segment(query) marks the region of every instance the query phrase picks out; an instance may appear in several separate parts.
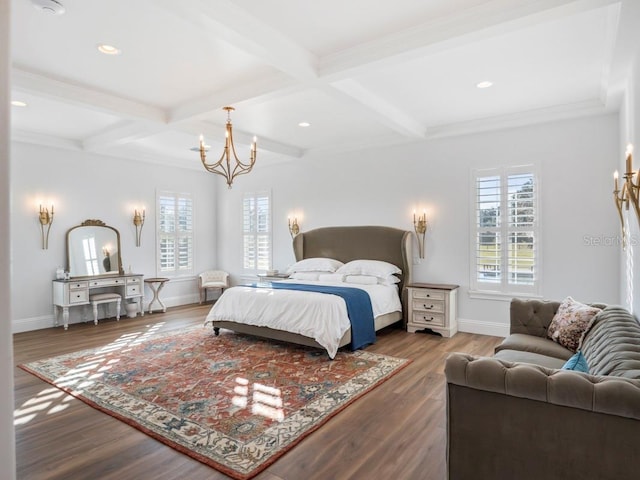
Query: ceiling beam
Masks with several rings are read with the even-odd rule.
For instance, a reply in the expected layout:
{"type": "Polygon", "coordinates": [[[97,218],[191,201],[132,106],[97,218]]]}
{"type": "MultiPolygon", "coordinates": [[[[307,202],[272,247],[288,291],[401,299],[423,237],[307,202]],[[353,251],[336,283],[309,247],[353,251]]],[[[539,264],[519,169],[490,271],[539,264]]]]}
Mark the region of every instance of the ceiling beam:
{"type": "Polygon", "coordinates": [[[90,88],[40,74],[14,65],[11,72],[12,88],[16,90],[78,106],[90,110],[122,117],[134,120],[146,120],[156,122],[165,123],[166,119],[165,112],[161,109],[99,91],[90,88]]]}
{"type": "Polygon", "coordinates": [[[111,128],[105,129],[100,133],[86,138],[81,142],[85,151],[98,151],[133,142],[168,130],[170,128],[164,124],[136,121],[127,121],[119,124],[111,128]]]}
{"type": "Polygon", "coordinates": [[[344,79],[331,84],[331,88],[325,88],[326,93],[334,97],[340,97],[339,100],[343,103],[346,101],[360,109],[365,110],[368,115],[374,117],[381,123],[404,136],[415,138],[424,138],[426,129],[422,124],[409,116],[395,106],[379,95],[367,89],[355,80],[349,79],[344,79]]]}
{"type": "Polygon", "coordinates": [[[172,0],[157,0],[154,3],[163,7],[213,36],[226,42],[300,81],[312,79],[317,77],[317,58],[309,52],[272,27],[262,21],[243,8],[239,7],[229,0],[199,0],[189,3],[172,0]]]}
{"type": "MultiPolygon", "coordinates": [[[[222,150],[225,129],[225,125],[211,122],[197,121],[191,121],[172,125],[173,130],[178,130],[193,135],[196,131],[198,136],[194,135],[194,147],[197,146],[199,134],[203,135],[206,143],[219,144],[222,150]]],[[[300,148],[261,137],[257,139],[257,149],[280,155],[296,158],[300,158],[305,154],[305,150],[300,148]]],[[[247,146],[247,152],[253,140],[254,135],[237,129],[234,126],[233,133],[234,143],[247,146]]]]}
{"type": "Polygon", "coordinates": [[[351,77],[382,68],[386,68],[422,57],[535,25],[597,8],[620,3],[621,0],[536,0],[527,2],[508,0],[493,0],[434,21],[389,35],[321,58],[319,64],[319,74],[321,78],[335,80],[351,77]]]}

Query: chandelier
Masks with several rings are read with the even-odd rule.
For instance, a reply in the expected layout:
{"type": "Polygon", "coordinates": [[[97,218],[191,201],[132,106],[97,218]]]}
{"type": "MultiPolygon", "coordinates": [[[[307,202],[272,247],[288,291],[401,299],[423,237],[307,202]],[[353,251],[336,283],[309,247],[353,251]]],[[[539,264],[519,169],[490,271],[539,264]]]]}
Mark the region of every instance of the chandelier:
{"type": "Polygon", "coordinates": [[[229,190],[236,176],[248,173],[252,170],[256,160],[256,137],[254,136],[250,151],[250,156],[249,163],[244,163],[238,158],[233,141],[232,125],[230,115],[235,107],[227,106],[222,108],[227,111],[227,118],[225,136],[225,145],[221,156],[216,163],[206,163],[206,153],[207,149],[205,145],[203,136],[200,134],[200,144],[199,148],[201,160],[204,168],[208,171],[225,177],[229,190]],[[232,167],[232,160],[231,156],[233,156],[234,165],[232,167]]]}

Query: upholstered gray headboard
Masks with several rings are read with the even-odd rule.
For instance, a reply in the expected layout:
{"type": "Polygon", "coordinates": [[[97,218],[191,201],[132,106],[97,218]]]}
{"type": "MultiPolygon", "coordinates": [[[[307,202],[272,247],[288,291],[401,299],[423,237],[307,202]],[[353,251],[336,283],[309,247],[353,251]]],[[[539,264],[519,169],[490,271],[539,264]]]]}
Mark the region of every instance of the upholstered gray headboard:
{"type": "Polygon", "coordinates": [[[400,287],[400,292],[404,291],[404,285],[411,283],[412,279],[412,232],[389,227],[377,226],[341,226],[319,228],[298,234],[293,241],[294,254],[297,260],[316,257],[333,258],[345,263],[352,260],[362,259],[379,260],[388,262],[398,266],[402,271],[400,287]]]}

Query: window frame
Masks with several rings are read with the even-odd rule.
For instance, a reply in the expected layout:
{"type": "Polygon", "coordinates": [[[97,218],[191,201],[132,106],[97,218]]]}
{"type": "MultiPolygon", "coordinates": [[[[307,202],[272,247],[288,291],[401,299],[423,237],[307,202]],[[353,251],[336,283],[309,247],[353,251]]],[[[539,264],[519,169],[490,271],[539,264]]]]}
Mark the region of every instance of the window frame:
{"type": "Polygon", "coordinates": [[[514,166],[507,166],[485,169],[476,169],[472,171],[470,182],[470,255],[469,269],[470,277],[470,288],[469,293],[472,298],[491,299],[510,301],[513,296],[532,298],[540,298],[542,279],[542,254],[540,232],[541,219],[540,208],[540,200],[541,194],[540,177],[537,166],[533,164],[514,166]],[[499,177],[500,189],[500,216],[502,220],[499,227],[494,227],[502,239],[500,251],[500,264],[507,267],[501,270],[501,282],[483,282],[478,279],[478,262],[479,236],[481,230],[478,226],[478,179],[492,176],[499,177]],[[531,226],[523,227],[509,225],[509,202],[508,181],[510,176],[526,174],[533,176],[533,201],[534,219],[531,226]],[[522,232],[524,230],[533,232],[533,283],[529,285],[520,285],[509,282],[511,274],[510,268],[509,245],[508,241],[510,234],[522,232]]]}
{"type": "Polygon", "coordinates": [[[195,203],[194,196],[189,192],[181,192],[165,190],[158,190],[156,196],[156,275],[160,277],[168,277],[172,278],[187,277],[192,277],[195,273],[195,266],[196,262],[195,255],[195,203]],[[166,232],[162,230],[161,214],[162,216],[161,197],[169,197],[173,198],[175,209],[175,213],[174,218],[176,227],[174,232],[166,232]],[[174,268],[170,270],[163,269],[162,264],[162,240],[167,237],[173,238],[174,244],[174,255],[175,261],[174,268]],[[189,200],[191,217],[190,230],[180,231],[177,227],[179,224],[178,202],[182,200],[189,200]],[[178,266],[179,250],[180,241],[186,238],[190,240],[190,264],[188,268],[181,268],[178,266]]]}
{"type": "MultiPolygon", "coordinates": [[[[243,271],[247,274],[254,274],[263,273],[272,269],[273,259],[273,230],[272,226],[273,218],[273,209],[272,194],[270,190],[263,190],[252,192],[244,192],[242,199],[241,210],[242,252],[242,261],[243,271]],[[257,229],[253,231],[246,231],[247,219],[245,216],[245,202],[250,199],[257,202],[262,198],[266,198],[268,202],[268,219],[266,223],[267,232],[259,232],[257,229]],[[266,265],[260,265],[260,252],[258,248],[260,235],[266,237],[268,242],[267,252],[268,256],[268,260],[266,265]],[[255,253],[249,263],[253,262],[255,268],[247,267],[248,260],[246,252],[247,251],[246,242],[248,236],[254,237],[255,253]]],[[[250,225],[258,226],[258,220],[257,218],[258,212],[256,209],[256,215],[250,225]]]]}

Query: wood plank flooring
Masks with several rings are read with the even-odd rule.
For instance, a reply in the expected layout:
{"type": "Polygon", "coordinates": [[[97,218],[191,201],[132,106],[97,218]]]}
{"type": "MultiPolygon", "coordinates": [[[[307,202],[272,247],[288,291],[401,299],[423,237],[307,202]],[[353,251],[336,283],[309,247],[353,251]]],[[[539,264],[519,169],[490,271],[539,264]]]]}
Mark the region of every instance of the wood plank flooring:
{"type": "MultiPolygon", "coordinates": [[[[120,421],[92,408],[18,368],[19,364],[83,349],[105,345],[127,335],[177,331],[193,325],[201,325],[211,304],[180,307],[134,319],[104,320],[96,326],[91,323],[70,325],[69,329],[56,328],[14,334],[17,473],[19,479],[38,480],[119,480],[228,479],[225,475],[168,447],[120,421]]],[[[449,352],[458,351],[490,356],[501,338],[461,333],[449,339],[423,334],[409,334],[400,329],[390,327],[378,333],[378,342],[367,349],[374,352],[412,359],[412,364],[371,392],[355,402],[301,442],[255,478],[259,480],[349,479],[443,480],[445,476],[445,391],[443,371],[444,361],[449,352]]]]}

